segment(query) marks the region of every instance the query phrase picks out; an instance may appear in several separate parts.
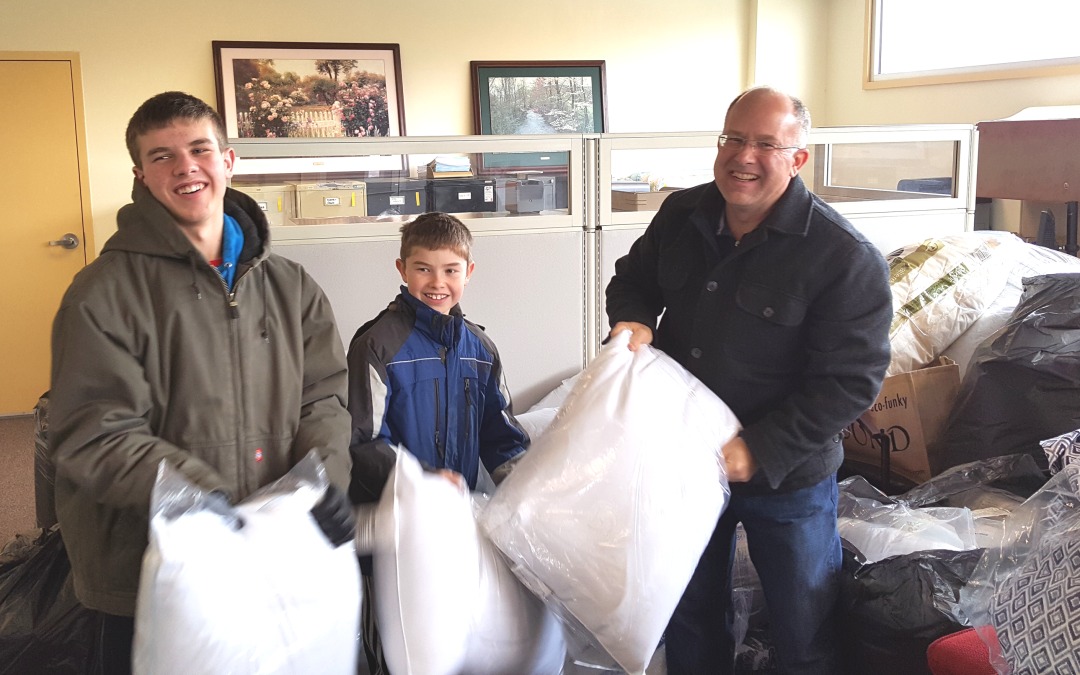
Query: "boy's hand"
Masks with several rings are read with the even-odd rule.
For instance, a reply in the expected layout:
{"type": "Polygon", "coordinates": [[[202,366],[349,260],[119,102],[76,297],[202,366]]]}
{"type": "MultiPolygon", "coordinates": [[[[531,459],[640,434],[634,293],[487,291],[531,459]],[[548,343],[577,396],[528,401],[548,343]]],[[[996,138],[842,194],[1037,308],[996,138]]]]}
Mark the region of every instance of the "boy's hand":
{"type": "Polygon", "coordinates": [[[609,334],[608,339],[612,337],[623,330],[627,330],[631,331],[630,341],[628,346],[631,351],[637,351],[639,346],[651,344],[653,337],[653,333],[652,329],[643,324],[635,322],[618,322],[612,328],[609,334]]]}
{"type": "Polygon", "coordinates": [[[464,478],[461,474],[449,469],[438,469],[434,472],[441,476],[456,486],[459,490],[466,491],[469,489],[464,478]]]}

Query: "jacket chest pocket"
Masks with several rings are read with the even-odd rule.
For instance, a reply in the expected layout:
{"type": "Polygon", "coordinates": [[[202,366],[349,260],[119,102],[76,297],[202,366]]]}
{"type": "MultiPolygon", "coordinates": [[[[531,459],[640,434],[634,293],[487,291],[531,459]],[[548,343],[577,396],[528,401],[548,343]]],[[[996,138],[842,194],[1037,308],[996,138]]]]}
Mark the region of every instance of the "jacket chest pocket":
{"type": "Polygon", "coordinates": [[[708,244],[693,227],[683,229],[676,239],[668,243],[660,249],[657,262],[657,283],[665,291],[665,295],[688,288],[700,288],[705,281],[704,275],[717,261],[708,259],[705,249],[708,244]]]}
{"type": "Polygon", "coordinates": [[[460,360],[460,369],[457,380],[453,383],[458,397],[459,409],[461,414],[464,433],[471,438],[479,423],[480,415],[484,403],[482,394],[481,377],[485,377],[490,371],[490,364],[485,361],[474,358],[465,358],[460,360]]]}
{"type": "Polygon", "coordinates": [[[698,294],[706,282],[699,264],[687,259],[685,255],[678,252],[665,253],[660,256],[657,272],[657,282],[663,294],[663,304],[667,311],[677,315],[683,313],[693,313],[698,299],[698,294]]]}
{"type": "Polygon", "coordinates": [[[452,445],[448,449],[448,466],[468,476],[473,469],[469,469],[478,456],[479,450],[478,438],[482,422],[483,403],[482,390],[474,376],[466,375],[451,383],[454,388],[453,408],[450,412],[453,416],[453,423],[447,430],[448,435],[447,442],[452,445]]]}
{"type": "Polygon", "coordinates": [[[773,288],[753,282],[742,282],[736,292],[735,302],[737,310],[733,321],[729,324],[725,342],[727,347],[739,358],[771,370],[786,372],[799,368],[804,360],[804,336],[803,325],[808,309],[806,301],[773,288]]]}
{"type": "Polygon", "coordinates": [[[794,327],[801,325],[806,315],[807,306],[805,301],[760,284],[751,282],[743,282],[738,288],[736,295],[736,303],[740,310],[765,322],[765,326],[794,327]]]}

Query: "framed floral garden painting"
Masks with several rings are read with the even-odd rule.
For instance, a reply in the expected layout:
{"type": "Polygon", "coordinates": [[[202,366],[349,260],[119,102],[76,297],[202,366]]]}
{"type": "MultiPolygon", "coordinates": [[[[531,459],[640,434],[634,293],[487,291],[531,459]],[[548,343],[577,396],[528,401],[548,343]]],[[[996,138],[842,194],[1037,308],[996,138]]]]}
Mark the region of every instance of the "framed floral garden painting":
{"type": "Polygon", "coordinates": [[[213,48],[218,110],[225,122],[228,138],[331,138],[405,135],[399,46],[395,44],[370,44],[213,41],[213,48]]]}

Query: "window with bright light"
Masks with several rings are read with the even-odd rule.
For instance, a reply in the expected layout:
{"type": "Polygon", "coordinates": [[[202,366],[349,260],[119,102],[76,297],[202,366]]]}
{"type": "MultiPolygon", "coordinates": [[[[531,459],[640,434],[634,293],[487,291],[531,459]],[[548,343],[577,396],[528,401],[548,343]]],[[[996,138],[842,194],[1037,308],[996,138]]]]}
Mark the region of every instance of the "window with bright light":
{"type": "Polygon", "coordinates": [[[960,81],[1026,76],[1040,70],[1080,67],[1080,0],[871,0],[872,11],[869,73],[871,82],[882,83],[918,80],[925,82],[960,81]]]}

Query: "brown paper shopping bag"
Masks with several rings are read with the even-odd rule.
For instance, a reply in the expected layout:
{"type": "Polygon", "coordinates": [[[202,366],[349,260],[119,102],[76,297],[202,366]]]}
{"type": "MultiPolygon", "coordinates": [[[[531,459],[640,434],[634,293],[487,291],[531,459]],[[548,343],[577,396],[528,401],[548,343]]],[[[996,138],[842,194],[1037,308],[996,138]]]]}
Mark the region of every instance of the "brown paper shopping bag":
{"type": "Polygon", "coordinates": [[[927,367],[889,377],[884,380],[881,391],[873,406],[845,430],[843,443],[846,459],[858,465],[877,469],[882,485],[888,485],[896,475],[917,485],[931,478],[928,449],[944,428],[960,386],[959,366],[946,357],[940,357],[927,367]]]}

